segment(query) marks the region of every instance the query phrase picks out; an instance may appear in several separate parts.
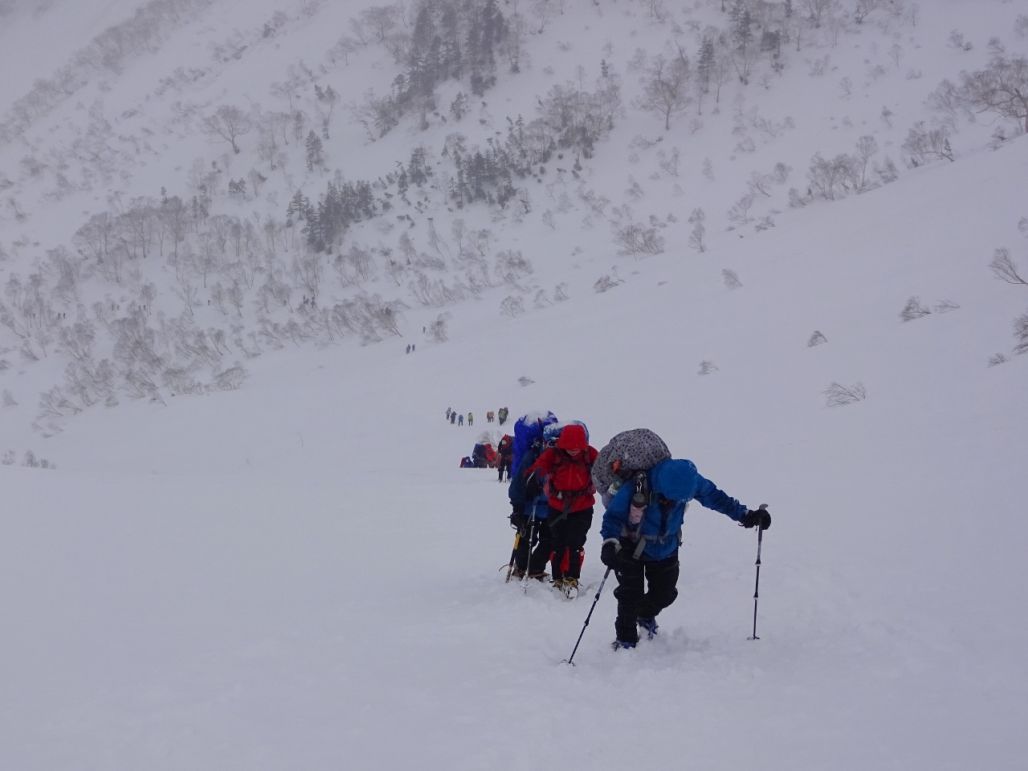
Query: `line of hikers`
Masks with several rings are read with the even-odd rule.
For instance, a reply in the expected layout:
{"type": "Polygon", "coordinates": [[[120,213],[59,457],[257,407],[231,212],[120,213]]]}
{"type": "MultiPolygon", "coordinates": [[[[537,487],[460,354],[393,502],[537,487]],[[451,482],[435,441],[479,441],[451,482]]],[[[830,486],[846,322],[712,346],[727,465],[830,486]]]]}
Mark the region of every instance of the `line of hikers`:
{"type": "MultiPolygon", "coordinates": [[[[491,411],[486,411],[486,423],[492,423],[496,419],[499,425],[504,425],[509,417],[509,409],[506,407],[502,407],[497,412],[491,411]]],[[[463,426],[465,422],[465,417],[464,413],[459,413],[448,407],[445,414],[445,419],[452,424],[463,426]]],[[[474,426],[474,413],[469,411],[466,415],[467,426],[474,426]]]]}
{"type": "Polygon", "coordinates": [[[551,411],[524,414],[515,422],[512,446],[513,476],[508,491],[511,507],[510,522],[516,533],[506,580],[550,580],[567,598],[577,596],[586,540],[594,515],[595,493],[599,491],[604,508],[600,533],[603,538],[600,561],[615,574],[618,583],[614,649],[636,647],[640,628],[651,638],[658,632],[657,615],[675,601],[680,570],[678,556],[686,507],[692,499],[748,528],[770,528],[771,517],[765,508],[752,511],[699,474],[693,461],[673,458],[665,442],[650,429],[634,429],[617,434],[599,452],[589,444],[588,428],[580,421],[561,423],[551,411]]]}

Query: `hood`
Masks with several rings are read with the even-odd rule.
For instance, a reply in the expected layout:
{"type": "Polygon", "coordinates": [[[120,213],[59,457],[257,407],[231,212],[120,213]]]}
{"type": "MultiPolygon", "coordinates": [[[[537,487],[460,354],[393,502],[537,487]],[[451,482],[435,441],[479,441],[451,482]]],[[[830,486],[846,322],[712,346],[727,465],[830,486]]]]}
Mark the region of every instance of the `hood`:
{"type": "Polygon", "coordinates": [[[556,443],[557,448],[565,450],[570,450],[574,449],[585,450],[588,446],[588,442],[584,426],[572,423],[565,426],[561,431],[556,443]]]}
{"type": "Polygon", "coordinates": [[[657,464],[651,471],[650,477],[652,491],[662,495],[666,498],[677,501],[689,501],[694,495],[698,484],[699,476],[695,466],[690,460],[668,459],[657,464]]]}

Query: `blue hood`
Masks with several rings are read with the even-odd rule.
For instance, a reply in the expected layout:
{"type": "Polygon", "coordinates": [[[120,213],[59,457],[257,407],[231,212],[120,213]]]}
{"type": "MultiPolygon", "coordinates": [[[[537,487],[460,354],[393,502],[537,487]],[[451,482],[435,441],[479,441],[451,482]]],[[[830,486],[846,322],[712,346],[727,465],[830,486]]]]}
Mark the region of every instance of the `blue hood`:
{"type": "Polygon", "coordinates": [[[652,491],[674,501],[687,501],[695,497],[700,478],[696,467],[692,461],[681,459],[667,459],[654,466],[650,473],[650,482],[652,491]]]}

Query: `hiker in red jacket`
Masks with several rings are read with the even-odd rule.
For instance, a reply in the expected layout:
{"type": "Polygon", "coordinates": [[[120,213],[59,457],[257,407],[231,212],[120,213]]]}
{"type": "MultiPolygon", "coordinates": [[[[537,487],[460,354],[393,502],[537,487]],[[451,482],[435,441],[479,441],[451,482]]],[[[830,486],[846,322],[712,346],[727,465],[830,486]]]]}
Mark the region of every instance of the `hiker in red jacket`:
{"type": "Polygon", "coordinates": [[[497,453],[498,481],[502,483],[505,479],[509,482],[511,479],[511,470],[513,455],[513,437],[505,433],[498,444],[497,453]]]}
{"type": "Polygon", "coordinates": [[[591,479],[591,468],[597,457],[597,450],[589,445],[585,428],[581,424],[572,423],[563,427],[554,447],[547,448],[528,470],[526,489],[539,488],[543,479],[550,509],[547,524],[554,538],[555,552],[551,564],[554,586],[569,594],[577,592],[586,539],[592,521],[595,491],[591,479]]]}

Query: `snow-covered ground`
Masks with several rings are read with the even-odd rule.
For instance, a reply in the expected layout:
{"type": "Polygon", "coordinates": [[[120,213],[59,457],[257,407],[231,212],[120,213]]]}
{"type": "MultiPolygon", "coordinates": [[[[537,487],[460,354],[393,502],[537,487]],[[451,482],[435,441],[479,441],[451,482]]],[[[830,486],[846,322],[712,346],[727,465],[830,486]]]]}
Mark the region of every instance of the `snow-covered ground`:
{"type": "MultiPolygon", "coordinates": [[[[1014,320],[1028,312],[1027,287],[998,281],[988,264],[999,247],[1028,276],[1028,139],[993,117],[932,113],[926,98],[942,79],[985,65],[995,35],[1011,56],[1025,52],[1024,0],[883,6],[863,25],[826,26],[787,51],[781,76],[764,63],[747,87],[729,77],[719,110],[691,105],[667,131],[635,105],[654,54],[697,46],[706,23],[726,24],[717,4],[559,0],[502,3],[531,19],[519,74],[507,74],[461,120],[431,115],[425,132],[409,116],[378,143],[340,105],[327,143],[328,171],[308,170],[295,140],[259,196],[214,195],[213,212],[280,228],[266,272],[279,272],[293,293],[270,320],[303,320],[295,275],[300,240],[282,224],[286,202],[300,188],[312,199],[339,168],[346,180],[377,177],[424,144],[441,173],[443,140],[457,130],[474,146],[569,80],[591,89],[602,61],[622,81],[625,112],[575,176],[570,156],[528,180],[530,212],[478,205],[449,212],[444,185],[353,229],[340,250],[360,242],[374,252],[379,276],[352,288],[325,280],[322,306],[367,291],[407,301],[397,336],[367,346],[283,340],[246,359],[230,339],[225,366],[244,357],[248,376],[240,389],[176,396],[163,380],[153,401],[124,396],[41,425],[39,394],[61,381],[72,347],[53,331],[78,322],[94,324],[97,360],[111,355],[111,319],[153,282],[155,330],[188,317],[187,331],[266,325],[255,294],[236,317],[198,290],[188,305],[184,277],[166,260],[147,257],[119,284],[86,274],[62,290],[50,252],[92,216],[138,197],[196,193],[195,175],[220,163],[222,181],[264,168],[252,133],[238,156],[199,129],[219,105],[239,104],[264,117],[288,98],[270,85],[297,78],[296,103],[316,120],[311,83],[332,84],[345,102],[384,93],[398,69],[380,45],[361,46],[345,64],[328,53],[367,3],[316,0],[0,1],[0,121],[39,78],[50,77],[95,36],[143,9],[170,11],[142,49],[93,74],[0,145],[0,272],[17,327],[42,308],[69,313],[45,339],[47,352],[36,362],[18,352],[22,343],[0,318],[0,771],[429,769],[1025,769],[1020,730],[1028,718],[1027,356],[1015,354],[1014,320]],[[611,652],[615,600],[605,586],[571,668],[566,664],[602,578],[597,511],[577,601],[502,582],[513,534],[494,471],[459,470],[493,410],[552,409],[562,419],[584,419],[600,448],[613,434],[635,426],[654,429],[699,471],[752,508],[766,502],[775,519],[764,539],[757,641],[751,641],[756,534],[694,503],[685,526],[679,599],[660,616],[661,634],[632,651],[611,652]],[[461,281],[452,220],[489,230],[488,259],[515,248],[533,263],[522,277],[468,293],[463,303],[421,307],[409,292],[414,273],[390,277],[381,263],[409,232],[417,251],[448,255],[432,279],[461,281]],[[843,200],[788,206],[788,187],[806,188],[810,157],[852,152],[861,135],[900,167],[898,180],[843,200]],[[949,128],[956,159],[907,169],[901,144],[918,119],[949,128]],[[614,232],[626,223],[659,224],[665,253],[641,258],[622,254],[614,232]],[[729,215],[755,177],[789,166],[786,180],[756,194],[748,216],[729,215]],[[16,306],[12,275],[28,288],[34,271],[44,304],[16,306]],[[705,252],[690,244],[690,213],[706,210],[705,252]],[[832,384],[867,397],[839,408],[826,406],[832,384]],[[475,414],[476,426],[459,428],[444,421],[446,407],[475,414]],[[420,330],[448,313],[448,342],[420,330]],[[931,313],[905,323],[899,313],[913,299],[931,313]],[[523,315],[500,312],[504,295],[524,302],[523,315]],[[20,465],[28,450],[57,470],[20,465]]],[[[442,114],[460,83],[440,85],[442,114]]]]}
{"type": "MultiPolygon", "coordinates": [[[[741,240],[732,256],[746,286],[726,290],[715,270],[667,257],[644,262],[633,284],[513,321],[482,309],[475,331],[406,356],[401,345],[287,354],[263,360],[242,392],[133,405],[83,416],[46,444],[60,469],[1,468],[5,498],[0,587],[5,623],[0,645],[0,767],[15,769],[535,768],[555,762],[602,769],[687,766],[706,769],[1022,768],[1021,733],[1028,693],[1024,503],[1025,357],[986,368],[987,355],[1010,346],[1010,320],[1024,305],[1021,288],[998,283],[985,266],[988,245],[1016,236],[1028,145],[1022,140],[970,163],[929,169],[887,188],[834,206],[831,221],[800,212],[760,242],[741,240]],[[511,540],[504,491],[489,471],[459,470],[488,410],[507,404],[515,414],[539,407],[588,422],[596,446],[621,429],[649,425],[727,491],[751,506],[767,501],[775,519],[764,540],[758,641],[749,641],[756,538],[720,515],[695,506],[687,515],[680,599],[661,616],[661,636],[630,653],[609,651],[615,602],[606,586],[572,668],[565,665],[593,596],[567,603],[539,585],[524,593],[501,580],[511,540]],[[867,400],[830,410],[821,392],[832,381],[866,386],[867,400]],[[928,305],[947,299],[960,307],[902,324],[897,311],[916,292],[928,305]],[[446,406],[477,414],[474,429],[444,423],[446,406]],[[700,360],[711,359],[719,370],[697,376],[700,360]],[[806,347],[814,328],[829,342],[806,347]]],[[[593,587],[600,577],[597,524],[590,535],[584,577],[593,587]]]]}

